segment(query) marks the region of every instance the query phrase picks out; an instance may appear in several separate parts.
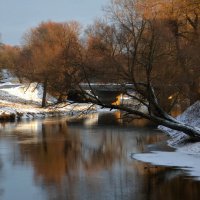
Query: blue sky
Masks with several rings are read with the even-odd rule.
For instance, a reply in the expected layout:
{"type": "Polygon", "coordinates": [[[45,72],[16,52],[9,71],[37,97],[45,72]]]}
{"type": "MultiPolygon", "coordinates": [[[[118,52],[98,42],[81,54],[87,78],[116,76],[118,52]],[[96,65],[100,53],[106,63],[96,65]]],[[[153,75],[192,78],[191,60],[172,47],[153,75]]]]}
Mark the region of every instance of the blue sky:
{"type": "Polygon", "coordinates": [[[27,30],[33,27],[38,25],[42,21],[46,21],[50,20],[55,21],[59,21],[64,22],[62,21],[76,20],[85,26],[92,23],[95,18],[102,16],[103,12],[102,11],[102,6],[106,5],[110,0],[0,0],[0,24],[1,42],[8,44],[16,45],[20,44],[22,36],[27,30]]]}

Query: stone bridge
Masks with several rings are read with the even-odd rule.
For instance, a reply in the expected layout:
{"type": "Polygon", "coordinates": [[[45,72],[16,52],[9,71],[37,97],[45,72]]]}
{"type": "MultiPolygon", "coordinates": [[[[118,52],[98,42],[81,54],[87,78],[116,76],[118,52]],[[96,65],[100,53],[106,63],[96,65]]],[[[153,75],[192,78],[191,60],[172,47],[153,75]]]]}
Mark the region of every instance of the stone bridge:
{"type": "Polygon", "coordinates": [[[90,84],[86,83],[81,83],[80,86],[83,90],[85,90],[89,91],[93,94],[98,97],[101,102],[106,103],[115,103],[119,105],[120,104],[121,96],[126,90],[133,90],[133,84],[120,84],[108,83],[104,84],[100,83],[92,83],[90,84]]]}

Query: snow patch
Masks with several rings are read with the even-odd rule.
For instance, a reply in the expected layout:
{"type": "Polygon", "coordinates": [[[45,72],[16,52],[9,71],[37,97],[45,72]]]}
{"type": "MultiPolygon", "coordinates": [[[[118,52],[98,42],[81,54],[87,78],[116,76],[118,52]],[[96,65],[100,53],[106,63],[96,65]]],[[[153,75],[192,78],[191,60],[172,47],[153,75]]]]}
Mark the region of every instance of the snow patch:
{"type": "Polygon", "coordinates": [[[10,71],[6,69],[2,69],[0,72],[1,81],[2,83],[6,82],[4,83],[9,82],[14,82],[12,83],[16,82],[15,83],[20,81],[18,79],[18,78],[13,76],[10,71]]]}
{"type": "Polygon", "coordinates": [[[196,177],[197,180],[200,180],[200,156],[199,154],[191,155],[186,154],[182,152],[177,151],[175,152],[166,152],[154,151],[150,153],[138,154],[133,154],[132,157],[133,158],[138,160],[141,161],[153,164],[154,165],[160,166],[164,166],[177,167],[185,170],[188,174],[190,176],[196,177]]]}
{"type": "MultiPolygon", "coordinates": [[[[0,84],[0,95],[2,98],[0,99],[2,99],[14,102],[35,103],[41,103],[42,99],[43,89],[41,85],[36,83],[26,84],[16,84],[8,82],[0,84]]],[[[57,100],[49,95],[47,95],[47,101],[51,103],[55,102],[57,100]]]]}
{"type": "MultiPolygon", "coordinates": [[[[149,153],[135,154],[132,155],[132,158],[155,165],[166,166],[178,167],[187,171],[190,176],[196,177],[196,179],[200,180],[200,142],[194,143],[183,143],[184,140],[188,138],[188,136],[181,132],[177,131],[161,126],[159,126],[159,128],[170,135],[172,139],[169,140],[168,143],[171,146],[176,148],[176,151],[172,152],[166,152],[154,151],[149,153]]],[[[191,106],[183,113],[179,116],[178,115],[177,120],[195,127],[198,129],[200,128],[200,101],[197,101],[196,103],[191,106]]]]}
{"type": "MultiPolygon", "coordinates": [[[[195,128],[200,130],[200,101],[198,101],[195,103],[187,109],[182,114],[177,117],[177,120],[189,125],[195,127],[195,128]]],[[[163,131],[170,135],[172,139],[168,141],[168,144],[173,147],[178,147],[182,146],[182,142],[186,139],[189,137],[188,136],[182,132],[177,131],[163,126],[159,126],[158,128],[163,131]]],[[[199,144],[200,146],[200,143],[196,143],[199,144]]]]}
{"type": "MultiPolygon", "coordinates": [[[[3,80],[0,83],[0,120],[5,120],[5,121],[17,119],[24,119],[43,118],[52,116],[69,115],[74,115],[78,114],[82,112],[87,112],[94,111],[96,108],[90,104],[74,104],[67,102],[58,105],[45,108],[41,108],[42,97],[43,93],[43,88],[41,84],[33,83],[26,83],[22,84],[14,77],[10,74],[8,70],[1,70],[1,76],[3,80]]],[[[54,105],[57,99],[47,94],[47,101],[50,105],[54,105]]]]}

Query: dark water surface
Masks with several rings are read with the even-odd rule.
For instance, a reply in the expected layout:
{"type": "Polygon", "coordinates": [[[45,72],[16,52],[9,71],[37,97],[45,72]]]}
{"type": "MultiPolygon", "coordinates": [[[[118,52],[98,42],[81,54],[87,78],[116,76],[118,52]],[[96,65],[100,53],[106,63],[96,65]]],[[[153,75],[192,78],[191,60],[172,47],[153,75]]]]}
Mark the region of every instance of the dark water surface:
{"type": "Polygon", "coordinates": [[[146,128],[122,125],[121,120],[116,120],[118,114],[102,114],[98,115],[94,114],[85,119],[81,119],[67,122],[65,118],[59,119],[55,119],[37,120],[28,122],[10,123],[0,124],[0,199],[5,200],[63,200],[67,199],[72,200],[119,200],[123,199],[128,200],[178,200],[199,199],[200,195],[200,183],[186,176],[182,170],[165,167],[159,167],[150,165],[131,159],[131,153],[146,152],[153,150],[169,150],[163,141],[167,138],[165,135],[151,127],[146,128]]]}

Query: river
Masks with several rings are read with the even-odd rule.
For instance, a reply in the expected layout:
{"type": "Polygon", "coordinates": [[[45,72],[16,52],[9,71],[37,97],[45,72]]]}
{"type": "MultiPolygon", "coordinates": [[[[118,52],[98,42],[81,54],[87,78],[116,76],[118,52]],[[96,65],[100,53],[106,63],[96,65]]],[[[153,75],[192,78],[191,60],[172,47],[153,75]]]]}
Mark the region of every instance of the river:
{"type": "Polygon", "coordinates": [[[155,166],[132,159],[132,154],[157,150],[172,151],[166,144],[167,137],[161,132],[150,126],[141,127],[141,123],[126,125],[118,118],[118,114],[114,113],[102,113],[89,115],[84,118],[69,120],[65,118],[53,118],[41,120],[26,121],[7,123],[1,123],[0,130],[0,199],[5,200],[77,200],[158,200],[178,200],[199,199],[200,193],[200,182],[196,181],[192,177],[188,177],[184,170],[176,168],[155,166]]]}

